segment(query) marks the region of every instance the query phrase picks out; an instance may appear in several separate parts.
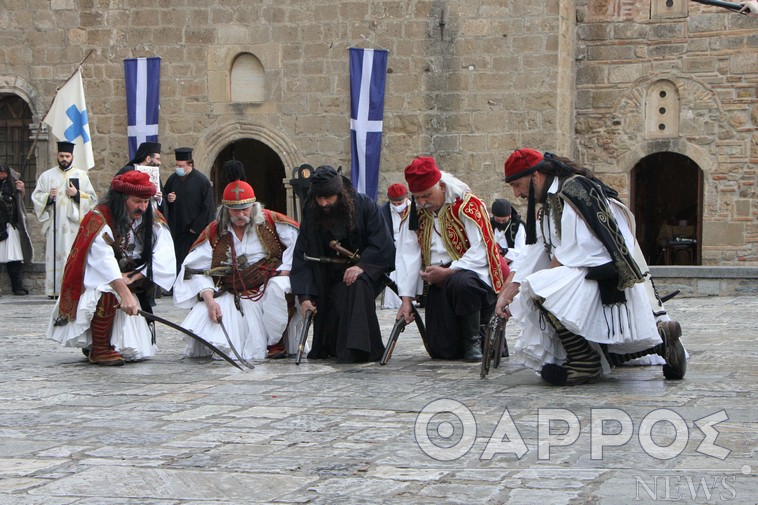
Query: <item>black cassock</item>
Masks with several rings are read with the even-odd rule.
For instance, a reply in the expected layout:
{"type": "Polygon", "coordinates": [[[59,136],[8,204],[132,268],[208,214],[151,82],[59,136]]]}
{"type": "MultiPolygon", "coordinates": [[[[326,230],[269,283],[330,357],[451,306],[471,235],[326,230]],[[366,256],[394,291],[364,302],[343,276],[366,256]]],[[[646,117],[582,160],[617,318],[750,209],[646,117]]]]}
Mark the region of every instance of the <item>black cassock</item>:
{"type": "Polygon", "coordinates": [[[343,362],[378,361],[385,352],[376,312],[375,300],[384,287],[383,276],[394,269],[395,246],[375,203],[366,195],[354,194],[356,207],[353,230],[328,230],[314,226],[312,212],[305,210],[294,252],[293,265],[290,277],[293,293],[299,296],[300,300],[311,299],[319,310],[314,318],[314,333],[312,349],[308,355],[309,359],[320,359],[334,357],[343,362]],[[365,272],[349,287],[342,280],[348,265],[337,265],[305,261],[304,254],[313,257],[339,257],[329,245],[330,240],[338,240],[344,248],[359,252],[360,258],[357,264],[365,272]]]}
{"type": "Polygon", "coordinates": [[[208,178],[195,168],[189,173],[182,177],[172,173],[163,188],[163,198],[161,209],[169,225],[174,243],[178,272],[192,245],[204,229],[215,217],[215,208],[213,192],[208,178]],[[176,200],[172,203],[168,202],[167,197],[170,192],[176,193],[176,200]]]}

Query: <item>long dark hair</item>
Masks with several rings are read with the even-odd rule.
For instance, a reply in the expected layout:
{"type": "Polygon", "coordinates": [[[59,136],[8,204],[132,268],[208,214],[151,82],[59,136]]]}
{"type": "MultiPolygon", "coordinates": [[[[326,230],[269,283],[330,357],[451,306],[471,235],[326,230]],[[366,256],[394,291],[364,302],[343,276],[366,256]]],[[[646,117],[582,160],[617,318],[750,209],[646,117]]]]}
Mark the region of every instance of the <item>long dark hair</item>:
{"type": "Polygon", "coordinates": [[[616,191],[608,186],[595,176],[594,172],[587,168],[579,165],[575,162],[567,158],[558,156],[547,151],[544,155],[544,162],[538,169],[539,172],[557,177],[561,179],[575,175],[580,175],[597,183],[602,187],[608,197],[616,198],[618,194],[616,191]]]}
{"type": "Polygon", "coordinates": [[[347,231],[352,231],[356,226],[354,218],[356,213],[355,204],[355,191],[349,180],[343,177],[343,187],[335,204],[336,208],[336,212],[332,212],[330,216],[325,216],[318,205],[314,197],[310,196],[306,202],[306,206],[314,218],[314,224],[319,227],[329,229],[338,224],[345,224],[347,231]]]}
{"type": "MultiPolygon", "coordinates": [[[[117,243],[122,239],[128,235],[132,225],[132,220],[127,212],[126,203],[127,196],[123,193],[116,191],[111,188],[101,202],[101,205],[105,206],[109,209],[112,219],[111,227],[115,235],[114,239],[117,243]]],[[[148,280],[152,280],[152,263],[153,245],[156,239],[153,229],[154,217],[152,202],[150,202],[142,216],[142,222],[140,227],[135,230],[135,240],[142,244],[142,252],[141,261],[138,261],[138,265],[147,264],[147,272],[146,276],[148,280]]]]}

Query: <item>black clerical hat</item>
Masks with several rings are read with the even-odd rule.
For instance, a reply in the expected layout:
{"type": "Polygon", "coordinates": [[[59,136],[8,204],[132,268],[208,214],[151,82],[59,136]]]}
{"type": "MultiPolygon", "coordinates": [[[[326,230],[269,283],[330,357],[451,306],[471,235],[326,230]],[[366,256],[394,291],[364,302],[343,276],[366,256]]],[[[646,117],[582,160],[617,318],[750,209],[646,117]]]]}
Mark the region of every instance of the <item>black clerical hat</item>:
{"type": "Polygon", "coordinates": [[[58,150],[59,154],[60,152],[73,153],[75,145],[76,144],[66,141],[59,141],[61,142],[57,142],[58,150]]]}
{"type": "Polygon", "coordinates": [[[183,147],[175,149],[175,155],[176,161],[192,161],[192,148],[186,147],[183,147]]]}

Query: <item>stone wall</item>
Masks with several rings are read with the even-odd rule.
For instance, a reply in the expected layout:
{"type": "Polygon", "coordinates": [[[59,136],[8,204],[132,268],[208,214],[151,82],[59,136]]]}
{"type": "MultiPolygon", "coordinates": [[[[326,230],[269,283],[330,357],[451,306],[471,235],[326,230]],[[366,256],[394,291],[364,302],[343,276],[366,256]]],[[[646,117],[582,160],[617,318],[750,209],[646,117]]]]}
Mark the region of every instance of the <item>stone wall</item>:
{"type": "MultiPolygon", "coordinates": [[[[195,146],[199,168],[205,171],[223,146],[215,140],[220,135],[229,138],[240,128],[274,146],[287,164],[307,162],[349,166],[348,46],[388,48],[390,54],[386,94],[382,185],[400,179],[402,169],[414,155],[434,153],[442,167],[465,178],[488,199],[507,189],[500,183],[500,168],[507,153],[521,144],[569,148],[572,105],[573,2],[536,2],[452,1],[255,1],[166,2],[74,0],[30,1],[10,0],[0,17],[3,89],[12,88],[11,78],[21,77],[28,85],[31,105],[37,121],[61,84],[90,50],[95,50],[82,67],[97,163],[92,175],[97,189],[105,190],[114,170],[125,163],[125,104],[122,59],[143,56],[162,57],[160,137],[166,152],[180,145],[195,146]],[[267,100],[262,103],[230,103],[228,98],[229,72],[233,58],[241,52],[253,52],[266,69],[267,100]]],[[[52,146],[43,143],[40,167],[53,165],[52,146]]]]}
{"type": "MultiPolygon", "coordinates": [[[[380,47],[390,50],[385,106],[381,187],[402,180],[402,168],[417,154],[434,154],[442,168],[464,179],[487,203],[498,197],[512,198],[512,192],[502,182],[502,162],[514,148],[529,146],[572,156],[598,172],[628,198],[629,170],[646,154],[668,150],[691,157],[706,173],[703,262],[713,264],[758,263],[758,207],[756,197],[758,44],[755,19],[681,0],[547,0],[543,2],[486,0],[395,0],[363,2],[355,0],[229,0],[148,2],[140,0],[5,0],[0,15],[0,93],[14,93],[27,100],[38,123],[60,86],[89,51],[83,70],[96,163],[91,175],[96,188],[103,195],[115,170],[127,161],[123,58],[160,56],[162,60],[160,133],[166,168],[173,165],[172,149],[193,145],[198,168],[206,174],[221,150],[237,139],[257,139],[274,150],[288,170],[302,163],[350,166],[347,47],[380,47]],[[646,138],[645,91],[661,77],[674,82],[682,98],[681,127],[676,138],[646,138]],[[265,69],[265,102],[230,102],[230,68],[235,57],[242,52],[254,53],[265,69]],[[651,12],[665,10],[668,3],[687,14],[651,19],[651,12]]],[[[41,136],[38,170],[54,165],[53,144],[41,136]]],[[[43,250],[39,233],[33,229],[38,260],[43,250]]]]}
{"type": "Polygon", "coordinates": [[[758,265],[758,208],[756,188],[758,169],[758,27],[755,20],[723,9],[686,1],[637,0],[597,1],[588,0],[578,5],[576,110],[577,158],[610,181],[628,197],[630,171],[641,158],[652,153],[668,151],[688,156],[700,166],[704,176],[702,254],[704,265],[758,265]],[[678,129],[672,136],[656,133],[646,102],[650,88],[660,81],[673,82],[679,95],[678,129]]]}

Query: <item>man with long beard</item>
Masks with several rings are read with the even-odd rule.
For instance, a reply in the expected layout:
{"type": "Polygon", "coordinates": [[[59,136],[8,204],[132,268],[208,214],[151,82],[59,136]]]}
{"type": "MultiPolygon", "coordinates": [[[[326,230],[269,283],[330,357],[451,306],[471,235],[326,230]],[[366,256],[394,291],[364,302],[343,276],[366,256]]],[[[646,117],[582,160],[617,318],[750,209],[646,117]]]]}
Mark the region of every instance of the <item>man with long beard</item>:
{"type": "Polygon", "coordinates": [[[376,312],[375,299],[384,287],[383,278],[392,268],[395,251],[393,241],[375,203],[367,196],[355,192],[350,182],[330,166],[321,166],[312,173],[309,197],[305,202],[300,234],[295,247],[292,276],[292,291],[298,296],[303,314],[310,309],[314,314],[314,333],[312,349],[308,355],[309,360],[333,357],[342,362],[378,361],[383,356],[384,348],[376,312]],[[339,255],[329,244],[336,240],[344,249],[359,254],[358,262],[340,263],[345,257],[339,255]]]}
{"type": "Polygon", "coordinates": [[[47,334],[49,338],[67,346],[83,347],[90,362],[97,365],[118,366],[153,356],[156,350],[153,333],[146,320],[137,316],[139,310],[149,310],[142,296],[154,283],[168,290],[175,280],[175,256],[170,231],[160,213],[155,214],[149,200],[155,195],[155,188],[145,172],[131,171],[114,178],[105,199],[83,219],[64,269],[60,299],[55,306],[47,334]]]}
{"type": "MultiPolygon", "coordinates": [[[[236,350],[243,360],[257,360],[266,358],[267,347],[279,341],[288,324],[289,314],[286,296],[290,291],[290,273],[292,262],[292,253],[298,234],[298,224],[283,214],[265,209],[256,200],[253,188],[245,181],[238,180],[229,183],[225,188],[217,219],[205,228],[184,261],[173,294],[176,306],[193,309],[183,323],[184,327],[192,330],[220,349],[226,351],[236,350]]],[[[209,350],[194,340],[187,338],[187,355],[194,357],[208,356],[209,350]]]]}
{"type": "Polygon", "coordinates": [[[45,237],[46,271],[45,292],[51,298],[57,297],[61,288],[61,279],[66,259],[75,239],[82,219],[97,204],[97,196],[86,171],[75,167],[73,153],[75,144],[68,142],[58,142],[57,165],[44,172],[39,178],[31,196],[35,214],[42,225],[42,232],[45,237]]]}

